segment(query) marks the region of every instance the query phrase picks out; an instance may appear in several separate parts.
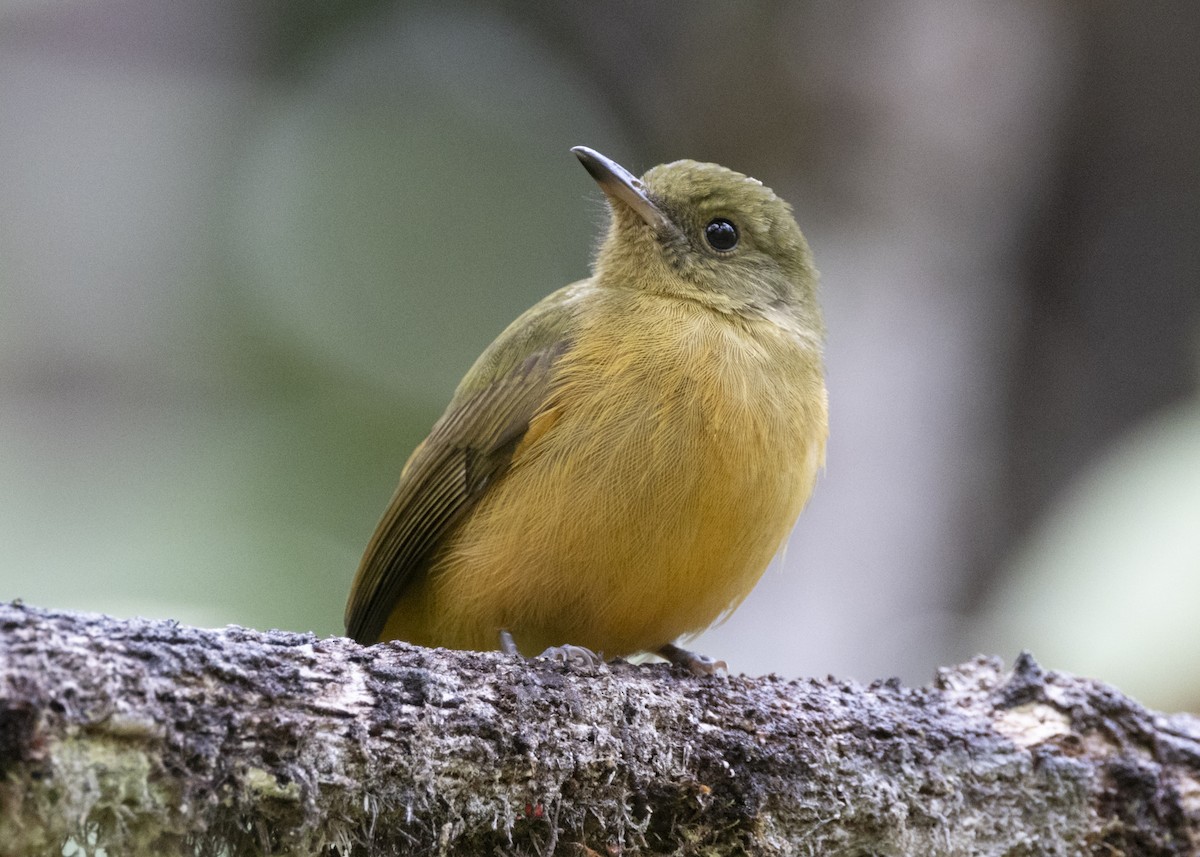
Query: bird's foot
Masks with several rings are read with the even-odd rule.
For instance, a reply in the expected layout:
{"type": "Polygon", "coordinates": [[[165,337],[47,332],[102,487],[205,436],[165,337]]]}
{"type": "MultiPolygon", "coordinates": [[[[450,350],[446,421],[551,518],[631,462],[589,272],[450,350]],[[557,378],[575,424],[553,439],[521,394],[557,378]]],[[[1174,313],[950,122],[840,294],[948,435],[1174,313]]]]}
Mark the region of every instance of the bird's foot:
{"type": "Polygon", "coordinates": [[[728,670],[727,664],[722,660],[715,660],[707,656],[687,650],[673,644],[667,644],[658,649],[656,654],[673,664],[686,668],[693,674],[699,676],[713,675],[719,670],[728,670]]]}
{"type": "Polygon", "coordinates": [[[539,655],[537,659],[545,659],[559,662],[565,665],[578,668],[597,667],[604,663],[603,654],[578,645],[565,644],[548,648],[539,655]]]}
{"type": "MultiPolygon", "coordinates": [[[[552,660],[575,668],[596,667],[602,665],[604,661],[603,654],[594,652],[586,647],[568,644],[550,647],[537,656],[537,659],[552,660]]],[[[506,630],[500,630],[500,649],[506,654],[522,656],[516,645],[511,633],[506,630]]]]}

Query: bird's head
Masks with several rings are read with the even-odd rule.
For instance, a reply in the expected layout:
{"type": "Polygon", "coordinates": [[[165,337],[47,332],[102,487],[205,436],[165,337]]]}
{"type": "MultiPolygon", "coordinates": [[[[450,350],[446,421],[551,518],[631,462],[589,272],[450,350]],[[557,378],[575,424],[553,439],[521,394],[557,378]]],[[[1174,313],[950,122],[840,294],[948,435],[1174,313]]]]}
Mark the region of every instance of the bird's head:
{"type": "Polygon", "coordinates": [[[795,320],[803,329],[820,334],[821,324],[815,296],[817,277],[809,248],[793,217],[790,205],[759,181],[716,164],[682,160],[654,167],[638,179],[614,161],[584,146],[572,150],[608,197],[612,211],[611,224],[597,255],[594,272],[602,285],[641,289],[696,301],[718,311],[742,315],[786,316],[795,320]]]}

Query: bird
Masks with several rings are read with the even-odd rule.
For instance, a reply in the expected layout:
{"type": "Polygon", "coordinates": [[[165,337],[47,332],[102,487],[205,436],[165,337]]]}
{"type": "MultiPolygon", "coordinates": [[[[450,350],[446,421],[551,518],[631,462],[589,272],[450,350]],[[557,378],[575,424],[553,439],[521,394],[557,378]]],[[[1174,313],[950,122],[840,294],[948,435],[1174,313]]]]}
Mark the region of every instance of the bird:
{"type": "Polygon", "coordinates": [[[740,604],[785,542],[824,467],[829,418],[823,354],[825,336],[812,254],[788,204],[758,180],[716,164],[683,159],[651,168],[640,178],[593,149],[578,145],[571,150],[607,197],[609,220],[588,277],[554,291],[518,317],[485,349],[458,385],[446,410],[410,456],[358,566],[345,611],[346,634],[362,644],[398,639],[423,646],[533,654],[586,663],[644,653],[656,654],[701,675],[726,665],[677,645],[728,615],[740,604]]]}

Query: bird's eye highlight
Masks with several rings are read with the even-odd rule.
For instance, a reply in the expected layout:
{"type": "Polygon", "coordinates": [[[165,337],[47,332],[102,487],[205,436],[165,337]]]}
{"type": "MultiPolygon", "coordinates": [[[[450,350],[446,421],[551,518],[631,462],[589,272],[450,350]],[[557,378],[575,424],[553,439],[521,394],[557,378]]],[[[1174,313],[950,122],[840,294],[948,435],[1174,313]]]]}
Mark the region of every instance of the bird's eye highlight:
{"type": "Polygon", "coordinates": [[[709,245],[718,252],[727,252],[735,248],[739,239],[738,230],[732,222],[724,218],[715,218],[706,225],[704,232],[705,237],[709,245]]]}

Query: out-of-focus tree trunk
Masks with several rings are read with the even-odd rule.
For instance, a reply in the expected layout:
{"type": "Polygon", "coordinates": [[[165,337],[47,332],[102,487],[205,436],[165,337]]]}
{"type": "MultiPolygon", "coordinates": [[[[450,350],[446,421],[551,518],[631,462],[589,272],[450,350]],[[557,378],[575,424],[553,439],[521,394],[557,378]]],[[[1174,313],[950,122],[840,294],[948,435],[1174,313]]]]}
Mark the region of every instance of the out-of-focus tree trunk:
{"type": "Polygon", "coordinates": [[[1073,7],[1080,25],[1079,58],[1066,130],[1044,210],[1029,231],[1038,238],[1026,269],[1023,322],[1009,393],[1004,493],[1013,531],[1026,530],[1074,475],[1114,439],[1156,411],[1195,391],[1200,372],[1200,208],[1196,204],[1200,100],[1195,81],[1200,78],[1200,5],[1142,6],[1084,4],[1073,7]]]}

